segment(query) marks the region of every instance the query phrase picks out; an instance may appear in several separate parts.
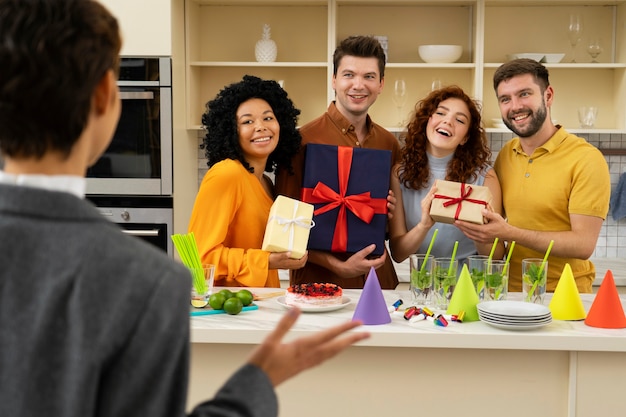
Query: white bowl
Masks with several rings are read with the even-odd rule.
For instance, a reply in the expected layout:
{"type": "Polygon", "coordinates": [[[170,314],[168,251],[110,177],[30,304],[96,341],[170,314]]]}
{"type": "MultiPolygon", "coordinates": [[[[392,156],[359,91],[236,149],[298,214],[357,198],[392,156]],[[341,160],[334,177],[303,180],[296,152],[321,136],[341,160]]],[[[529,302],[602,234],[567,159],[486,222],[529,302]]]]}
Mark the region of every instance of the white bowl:
{"type": "Polygon", "coordinates": [[[547,54],[544,54],[544,58],[541,62],[550,63],[557,63],[561,62],[561,61],[565,55],[564,53],[551,53],[547,54]]]}
{"type": "Polygon", "coordinates": [[[525,58],[534,60],[538,62],[539,62],[543,59],[544,59],[545,54],[537,53],[520,53],[516,54],[512,54],[508,55],[507,56],[509,60],[520,59],[525,58]]]}
{"type": "Polygon", "coordinates": [[[427,63],[452,63],[457,61],[461,57],[463,49],[461,45],[420,45],[418,49],[419,55],[422,60],[427,63]]]}

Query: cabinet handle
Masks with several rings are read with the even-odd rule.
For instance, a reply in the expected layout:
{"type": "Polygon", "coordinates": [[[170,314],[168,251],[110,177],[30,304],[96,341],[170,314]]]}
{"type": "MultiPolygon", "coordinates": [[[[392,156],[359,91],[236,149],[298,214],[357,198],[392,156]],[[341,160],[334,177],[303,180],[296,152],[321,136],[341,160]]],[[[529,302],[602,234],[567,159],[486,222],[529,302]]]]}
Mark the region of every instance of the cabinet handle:
{"type": "Polygon", "coordinates": [[[160,234],[158,229],[144,230],[135,230],[123,229],[122,232],[128,235],[142,237],[156,237],[160,234]]]}

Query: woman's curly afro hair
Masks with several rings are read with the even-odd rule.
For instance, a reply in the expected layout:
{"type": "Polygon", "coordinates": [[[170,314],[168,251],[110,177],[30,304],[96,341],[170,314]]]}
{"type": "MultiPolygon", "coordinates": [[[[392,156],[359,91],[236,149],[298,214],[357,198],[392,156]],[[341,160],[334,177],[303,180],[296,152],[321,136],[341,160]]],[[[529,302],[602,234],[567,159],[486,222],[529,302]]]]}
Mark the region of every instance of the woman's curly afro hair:
{"type": "Polygon", "coordinates": [[[297,127],[297,118],[300,113],[286,93],[277,82],[270,80],[263,80],[255,76],[245,75],[241,81],[227,86],[219,92],[217,96],[206,104],[206,111],[202,117],[202,122],[207,132],[203,141],[203,146],[209,167],[225,159],[239,160],[245,168],[252,172],[254,170],[245,159],[240,146],[236,118],[236,112],[240,105],[247,100],[257,98],[265,100],[271,107],[280,126],[279,142],[276,148],[270,155],[264,171],[273,172],[277,167],[286,168],[288,172],[292,173],[291,159],[300,149],[301,137],[297,127]]]}

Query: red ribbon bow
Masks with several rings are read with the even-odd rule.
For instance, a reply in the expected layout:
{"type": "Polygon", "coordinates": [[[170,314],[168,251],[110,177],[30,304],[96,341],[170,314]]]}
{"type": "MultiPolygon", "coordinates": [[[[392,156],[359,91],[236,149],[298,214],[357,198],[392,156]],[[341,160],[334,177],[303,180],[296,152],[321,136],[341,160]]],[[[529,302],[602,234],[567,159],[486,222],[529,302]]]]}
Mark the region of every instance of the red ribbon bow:
{"type": "Polygon", "coordinates": [[[387,210],[385,198],[371,198],[371,193],[367,192],[346,196],[347,189],[353,154],[353,147],[338,146],[338,179],[339,193],[322,182],[318,182],[314,188],[302,188],[302,200],[309,203],[327,203],[314,211],[314,215],[318,215],[339,207],[332,243],[331,250],[337,252],[343,252],[347,250],[348,233],[346,208],[364,222],[368,224],[372,221],[374,214],[385,214],[387,210]]]}
{"type": "Polygon", "coordinates": [[[447,207],[458,203],[454,218],[457,221],[461,211],[463,201],[484,205],[486,207],[488,203],[486,201],[468,198],[473,190],[471,186],[466,186],[465,182],[460,184],[461,190],[460,197],[453,197],[437,194],[434,195],[434,198],[438,198],[450,200],[443,203],[443,207],[447,207]]]}

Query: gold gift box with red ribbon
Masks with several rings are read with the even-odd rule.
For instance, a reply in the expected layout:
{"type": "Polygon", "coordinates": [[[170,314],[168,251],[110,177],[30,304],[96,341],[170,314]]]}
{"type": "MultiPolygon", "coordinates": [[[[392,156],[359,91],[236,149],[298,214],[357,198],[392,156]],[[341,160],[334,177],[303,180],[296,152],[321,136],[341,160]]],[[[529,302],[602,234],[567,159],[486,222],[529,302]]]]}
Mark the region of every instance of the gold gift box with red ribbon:
{"type": "Polygon", "coordinates": [[[389,188],[391,165],[391,151],[316,144],[308,144],[306,149],[302,196],[302,201],[313,204],[315,208],[313,219],[315,226],[311,231],[309,242],[309,249],[349,253],[354,253],[373,243],[377,244],[373,255],[382,255],[384,251],[384,244],[387,222],[387,196],[389,188]]]}
{"type": "Polygon", "coordinates": [[[437,191],[431,205],[430,214],[433,219],[438,222],[452,224],[456,219],[478,224],[483,224],[484,222],[482,211],[487,205],[491,204],[492,198],[491,192],[488,187],[442,180],[436,180],[437,191]]]}

